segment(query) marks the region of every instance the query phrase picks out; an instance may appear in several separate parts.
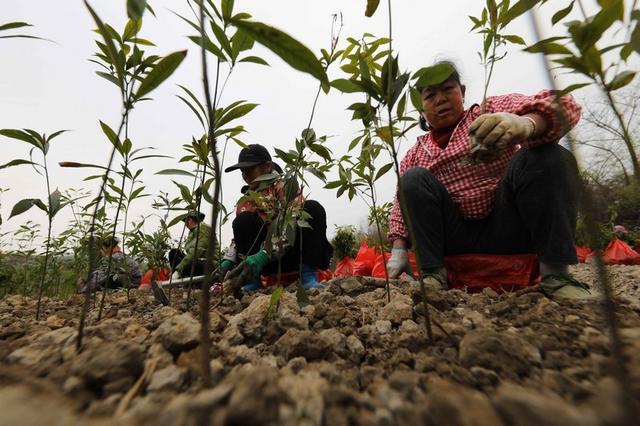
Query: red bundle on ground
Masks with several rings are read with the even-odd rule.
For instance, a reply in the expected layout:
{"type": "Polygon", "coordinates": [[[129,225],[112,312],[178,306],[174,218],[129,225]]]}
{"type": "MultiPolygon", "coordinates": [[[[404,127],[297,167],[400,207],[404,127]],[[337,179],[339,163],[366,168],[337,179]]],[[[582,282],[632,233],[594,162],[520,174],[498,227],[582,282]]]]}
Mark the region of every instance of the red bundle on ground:
{"type": "Polygon", "coordinates": [[[588,245],[583,245],[585,246],[576,246],[576,251],[578,259],[579,262],[582,263],[586,262],[586,258],[587,259],[595,254],[593,252],[588,245]]]}
{"type": "Polygon", "coordinates": [[[500,255],[490,254],[464,254],[466,255],[445,256],[445,263],[448,273],[448,282],[449,288],[466,288],[470,291],[478,291],[488,286],[498,292],[513,291],[536,284],[539,280],[539,264],[537,256],[533,254],[500,255]]]}
{"type": "Polygon", "coordinates": [[[374,248],[368,246],[365,240],[362,240],[358,253],[354,261],[353,268],[353,275],[362,276],[370,276],[377,256],[374,248]]]}
{"type": "MultiPolygon", "coordinates": [[[[166,281],[170,279],[171,275],[171,270],[165,267],[157,270],[156,281],[166,281]]],[[[152,279],[153,273],[153,269],[148,269],[145,273],[141,279],[140,286],[146,285],[150,285],[152,279]]]]}
{"type": "Polygon", "coordinates": [[[640,265],[640,254],[634,250],[626,243],[614,237],[605,250],[603,254],[603,259],[606,264],[640,265]]]}
{"type": "Polygon", "coordinates": [[[354,275],[354,260],[349,257],[346,257],[341,260],[337,264],[334,272],[334,276],[337,277],[346,276],[350,276],[354,275]]]}

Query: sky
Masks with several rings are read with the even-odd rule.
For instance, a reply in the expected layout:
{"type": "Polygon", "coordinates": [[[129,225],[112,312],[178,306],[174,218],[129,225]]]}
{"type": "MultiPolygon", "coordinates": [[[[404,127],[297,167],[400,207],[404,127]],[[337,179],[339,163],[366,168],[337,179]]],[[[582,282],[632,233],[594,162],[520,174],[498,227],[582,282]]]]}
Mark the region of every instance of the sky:
{"type": "MultiPolygon", "coordinates": [[[[53,141],[48,155],[53,187],[83,189],[96,193],[98,181],[84,182],[89,169],[63,169],[56,165],[60,161],[106,164],[111,147],[100,130],[99,120],[117,128],[121,111],[117,88],[96,75],[97,66],[88,60],[96,51],[94,25],[81,0],[3,0],[3,21],[25,21],[35,25],[27,32],[55,42],[19,39],[0,40],[3,62],[0,72],[0,128],[28,128],[47,133],[62,129],[71,130],[53,141]]],[[[159,88],[152,92],[153,101],[139,104],[131,113],[129,135],[135,147],[153,146],[157,153],[174,157],[169,159],[151,159],[142,164],[146,192],[155,196],[161,191],[178,194],[169,177],[154,175],[158,170],[183,167],[177,161],[184,153],[181,146],[202,133],[198,120],[176,96],[180,91],[178,84],[185,85],[198,94],[202,93],[199,51],[187,37],[194,32],[172,12],[189,15],[185,0],[150,0],[158,18],[146,14],[140,36],[152,40],[157,47],[147,51],[162,55],[188,48],[187,58],[176,72],[159,88]]],[[[467,15],[479,15],[484,2],[463,0],[443,2],[395,0],[392,7],[394,49],[399,53],[401,69],[413,71],[441,59],[450,59],[457,63],[467,89],[466,106],[479,102],[482,95],[483,70],[476,53],[482,42],[481,36],[469,32],[472,24],[467,15]]],[[[317,86],[316,80],[291,68],[268,50],[256,44],[253,54],[264,57],[271,65],[242,64],[233,72],[222,99],[222,105],[243,99],[260,105],[241,121],[247,131],[241,138],[246,143],[260,143],[270,148],[290,149],[307,123],[317,86]]],[[[322,1],[286,0],[258,1],[236,0],[235,10],[248,12],[257,20],[284,30],[316,52],[329,46],[332,13],[342,13],[343,21],[340,46],[345,46],[347,36],[358,38],[365,32],[388,37],[388,10],[384,1],[372,19],[364,17],[365,1],[326,0],[322,1]]],[[[7,221],[12,206],[22,198],[47,198],[44,180],[27,165],[0,171],[0,188],[10,189],[0,196],[1,232],[11,231],[28,219],[45,226],[44,212],[35,209],[7,221]]],[[[345,109],[359,98],[332,90],[328,95],[321,95],[312,126],[318,135],[330,135],[326,145],[337,157],[343,155],[360,126],[345,109]]],[[[542,57],[510,48],[506,59],[497,65],[489,92],[493,94],[516,92],[531,94],[547,86],[542,57]]],[[[336,198],[335,191],[324,189],[320,181],[311,178],[308,198],[319,200],[327,210],[329,235],[333,234],[336,225],[364,225],[368,212],[366,205],[358,199],[336,198]]],[[[121,30],[126,22],[125,0],[92,0],[91,4],[104,21],[121,30]]],[[[2,137],[0,141],[0,163],[28,156],[28,145],[2,137]]],[[[231,210],[243,183],[238,171],[223,176],[224,204],[231,210]]],[[[380,202],[393,200],[395,177],[390,173],[378,182],[380,202]]],[[[134,202],[128,217],[135,219],[153,213],[150,196],[134,202]]],[[[511,31],[529,41],[533,38],[529,20],[525,15],[510,24],[511,31]]],[[[63,210],[54,220],[54,234],[64,229],[71,217],[70,210],[63,210]]],[[[240,147],[229,144],[225,164],[235,164],[240,147]]],[[[420,131],[415,129],[401,145],[401,155],[413,144],[420,131]]],[[[345,77],[335,64],[329,71],[330,79],[345,77]]],[[[222,239],[225,244],[231,237],[230,221],[223,228],[222,239]]],[[[145,231],[154,232],[158,221],[151,219],[145,222],[145,231]]],[[[173,178],[188,185],[188,178],[173,178]]],[[[545,35],[551,35],[551,29],[545,24],[545,35]]],[[[180,235],[177,226],[172,229],[174,235],[180,235]]]]}

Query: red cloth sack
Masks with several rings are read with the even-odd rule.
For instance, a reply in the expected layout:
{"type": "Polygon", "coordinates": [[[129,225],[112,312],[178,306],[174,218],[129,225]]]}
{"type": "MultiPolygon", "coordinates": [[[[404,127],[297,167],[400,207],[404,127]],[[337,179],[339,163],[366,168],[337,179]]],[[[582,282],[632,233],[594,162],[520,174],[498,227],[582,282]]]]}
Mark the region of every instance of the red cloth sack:
{"type": "Polygon", "coordinates": [[[376,253],[374,248],[368,246],[365,240],[362,240],[358,253],[354,261],[353,268],[353,275],[360,276],[370,276],[377,257],[376,253]]]}
{"type": "Polygon", "coordinates": [[[322,282],[330,280],[335,276],[331,270],[320,270],[318,269],[316,274],[317,278],[316,278],[318,282],[322,282]]]}
{"type": "Polygon", "coordinates": [[[604,249],[603,258],[605,264],[615,264],[636,265],[640,265],[640,253],[636,252],[626,243],[614,237],[605,250],[604,249]]]}
{"type": "Polygon", "coordinates": [[[469,291],[481,291],[484,287],[489,287],[498,292],[514,291],[522,288],[531,286],[539,282],[539,264],[537,256],[533,254],[499,255],[484,254],[467,254],[463,255],[446,256],[444,261],[448,274],[448,288],[465,288],[469,291]]]}
{"type": "MultiPolygon", "coordinates": [[[[157,272],[156,281],[166,281],[170,279],[171,273],[170,269],[165,267],[166,268],[162,268],[157,272]]],[[[145,273],[141,279],[140,285],[150,285],[153,274],[153,270],[149,268],[145,273]]]]}
{"type": "Polygon", "coordinates": [[[384,263],[383,262],[383,254],[378,254],[375,260],[375,262],[371,272],[371,277],[381,278],[385,278],[385,269],[384,264],[388,261],[391,256],[391,253],[384,253],[384,263]]]}
{"type": "Polygon", "coordinates": [[[334,277],[348,276],[352,276],[354,271],[354,260],[347,256],[340,260],[336,266],[334,273],[334,277]]]}
{"type": "Polygon", "coordinates": [[[579,263],[584,263],[588,258],[593,256],[594,254],[593,252],[588,245],[583,245],[585,246],[576,246],[576,251],[579,263]]]}

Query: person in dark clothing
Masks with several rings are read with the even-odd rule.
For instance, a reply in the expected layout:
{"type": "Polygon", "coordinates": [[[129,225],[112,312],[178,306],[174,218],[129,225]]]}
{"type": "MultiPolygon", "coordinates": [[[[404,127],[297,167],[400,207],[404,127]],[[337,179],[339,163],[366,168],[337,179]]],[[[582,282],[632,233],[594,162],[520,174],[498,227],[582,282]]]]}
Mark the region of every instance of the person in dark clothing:
{"type": "Polygon", "coordinates": [[[576,162],[570,152],[556,143],[580,118],[580,107],[569,94],[559,97],[547,90],[531,96],[517,94],[489,97],[481,108],[477,103],[465,110],[463,105],[465,90],[454,67],[450,78],[439,84],[420,88],[423,107],[421,119],[424,130],[428,130],[407,153],[400,166],[401,178],[400,186],[406,209],[402,210],[397,196],[391,216],[389,237],[394,245],[388,265],[390,276],[396,276],[408,267],[407,247],[411,242],[419,254],[425,284],[437,288],[447,288],[444,255],[475,253],[513,254],[534,252],[539,256],[543,290],[547,295],[570,298],[592,298],[593,294],[586,285],[575,280],[568,274],[568,265],[576,263],[575,236],[579,180],[576,162]],[[413,241],[409,241],[408,222],[412,225],[413,241]]]}
{"type": "Polygon", "coordinates": [[[101,243],[101,254],[102,258],[97,268],[91,274],[88,283],[78,291],[83,292],[89,288],[93,291],[103,287],[114,288],[137,288],[140,284],[142,276],[138,263],[129,256],[125,256],[122,252],[117,239],[105,238],[101,243]]]}
{"type": "MultiPolygon", "coordinates": [[[[232,223],[234,240],[220,264],[221,275],[235,266],[241,261],[249,268],[248,281],[243,287],[245,291],[252,291],[262,288],[259,276],[272,274],[278,272],[278,261],[270,259],[263,247],[270,223],[275,219],[275,213],[284,196],[282,181],[278,175],[282,170],[273,162],[267,149],[255,143],[241,150],[237,164],[229,167],[224,171],[241,170],[243,179],[248,184],[242,189],[243,195],[236,204],[236,217],[232,223]],[[265,187],[265,176],[272,176],[271,183],[265,187]]],[[[297,227],[295,240],[280,259],[282,272],[302,271],[301,280],[305,288],[323,288],[316,280],[316,269],[327,269],[334,250],[326,238],[326,213],[321,204],[314,200],[305,200],[299,195],[292,203],[311,217],[308,219],[309,227],[297,227]]]]}

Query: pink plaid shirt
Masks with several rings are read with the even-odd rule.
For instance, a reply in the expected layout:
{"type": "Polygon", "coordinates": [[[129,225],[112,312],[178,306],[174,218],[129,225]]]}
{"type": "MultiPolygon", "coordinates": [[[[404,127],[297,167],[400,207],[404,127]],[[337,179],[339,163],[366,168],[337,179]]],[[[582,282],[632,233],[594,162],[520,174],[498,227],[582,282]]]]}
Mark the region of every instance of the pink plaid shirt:
{"type": "MultiPolygon", "coordinates": [[[[475,104],[465,111],[462,118],[452,134],[449,142],[445,149],[441,149],[429,133],[417,138],[417,142],[406,154],[400,165],[401,175],[413,167],[423,167],[429,170],[447,189],[454,202],[459,208],[463,216],[468,219],[480,219],[486,217],[492,210],[496,189],[506,169],[508,162],[521,147],[528,148],[547,143],[558,142],[565,132],[558,116],[555,112],[554,95],[550,90],[544,90],[532,96],[512,94],[487,98],[486,113],[506,112],[522,115],[530,113],[537,113],[543,116],[548,124],[548,128],[544,135],[526,141],[520,145],[510,145],[496,161],[486,164],[464,164],[469,152],[469,141],[468,130],[471,124],[480,114],[480,106],[475,104]]],[[[401,213],[398,200],[396,195],[390,219],[389,240],[409,237],[401,213]]],[[[574,127],[579,120],[581,108],[570,94],[560,98],[570,126],[574,127]]]]}

